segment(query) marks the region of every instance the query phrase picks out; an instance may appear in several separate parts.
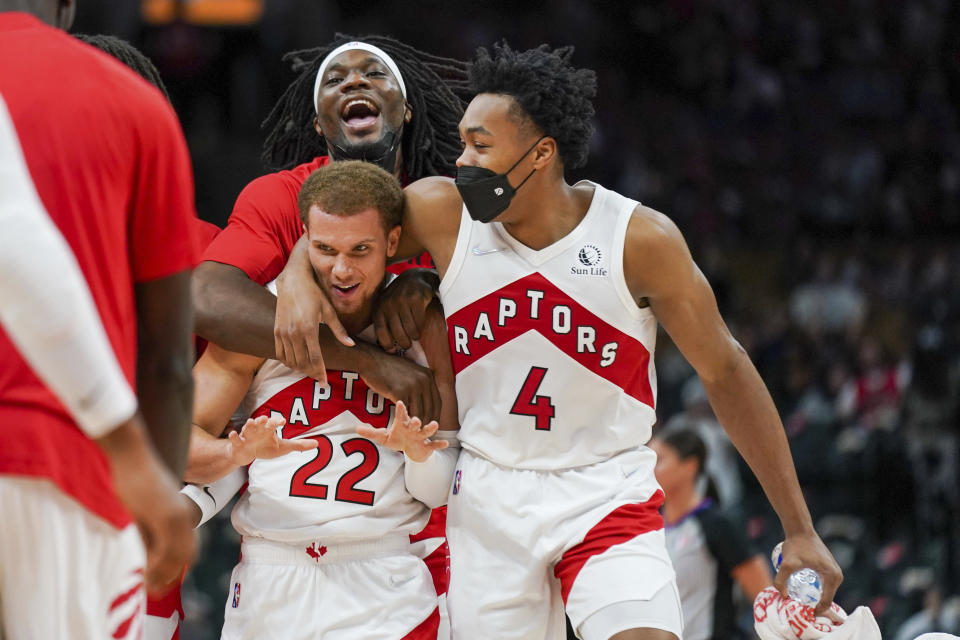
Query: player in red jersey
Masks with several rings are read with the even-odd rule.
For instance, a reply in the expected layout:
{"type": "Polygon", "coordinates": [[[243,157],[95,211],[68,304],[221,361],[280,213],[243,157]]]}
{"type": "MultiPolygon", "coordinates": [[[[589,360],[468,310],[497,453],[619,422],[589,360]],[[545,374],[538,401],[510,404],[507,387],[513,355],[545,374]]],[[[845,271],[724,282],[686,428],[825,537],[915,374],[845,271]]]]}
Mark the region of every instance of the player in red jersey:
{"type": "Polygon", "coordinates": [[[170,491],[183,467],[192,395],[188,349],[191,326],[188,277],[197,255],[191,227],[195,218],[189,158],[175,116],[160,94],[127,69],[47,24],[68,27],[74,10],[73,2],[0,2],[0,59],[17,62],[0,67],[0,88],[40,200],[69,245],[86,280],[108,340],[128,384],[135,382],[146,429],[135,419],[95,441],[90,440],[4,334],[0,336],[0,420],[4,425],[4,443],[0,450],[4,544],[0,556],[0,598],[4,631],[11,637],[133,637],[141,632],[144,578],[151,589],[172,579],[192,551],[188,512],[170,491]],[[150,448],[147,430],[173,475],[150,448]],[[130,516],[144,532],[142,543],[130,516]],[[145,575],[143,542],[148,546],[145,575]]]}
{"type": "MultiPolygon", "coordinates": [[[[233,526],[242,534],[242,560],[234,572],[225,613],[224,638],[312,638],[340,632],[344,637],[436,640],[442,613],[430,574],[408,536],[422,529],[432,508],[444,503],[458,452],[444,448],[456,441],[456,403],[442,311],[437,306],[430,310],[422,339],[403,355],[433,367],[444,402],[442,441],[426,442],[438,429],[437,423],[422,425],[399,408],[391,427],[392,405],[364,384],[355,370],[328,371],[329,385],[320,383],[273,360],[227,351],[212,343],[195,368],[197,395],[187,477],[209,482],[249,463],[249,486],[232,513],[233,526]],[[238,435],[217,439],[238,406],[241,415],[252,417],[238,435]],[[281,426],[283,441],[273,434],[281,426]]],[[[299,207],[306,226],[311,266],[351,335],[372,342],[372,309],[385,284],[385,267],[400,234],[401,191],[394,177],[367,162],[345,161],[319,168],[303,183],[299,207]]],[[[188,492],[202,508],[213,509],[228,501],[219,484],[188,492]]],[[[228,476],[224,478],[234,492],[241,484],[228,476]]]]}
{"type": "MultiPolygon", "coordinates": [[[[459,149],[454,129],[462,111],[466,72],[463,62],[426,54],[385,36],[369,36],[359,40],[341,35],[324,47],[287,54],[298,74],[264,123],[271,128],[263,152],[264,163],[286,169],[257,178],[241,192],[225,229],[202,256],[204,260],[195,274],[194,301],[197,312],[197,333],[224,347],[265,357],[277,357],[289,365],[324,380],[324,361],[316,348],[302,362],[289,358],[295,351],[282,331],[273,339],[274,306],[277,300],[261,286],[278,276],[303,228],[297,215],[296,198],[301,184],[312,171],[336,159],[362,159],[378,164],[405,182],[425,176],[451,173],[459,149]]],[[[411,364],[383,358],[363,373],[366,381],[389,398],[404,400],[414,413],[436,416],[436,402],[431,379],[411,364]]],[[[297,309],[297,323],[315,328],[319,321],[328,320],[330,329],[322,328],[325,357],[334,368],[353,364],[349,349],[338,345],[330,330],[347,345],[352,345],[329,306],[297,309]]],[[[418,289],[429,292],[431,286],[420,284],[418,289]]]]}
{"type": "MultiPolygon", "coordinates": [[[[443,278],[439,290],[447,316],[457,381],[463,448],[447,511],[452,574],[448,598],[454,638],[562,637],[564,608],[579,636],[589,640],[663,640],[681,637],[680,607],[657,506],[663,499],[652,473],[656,455],[645,446],[654,419],[656,381],[651,355],[659,321],[701,377],[717,416],[763,486],[784,526],[789,567],[777,580],[782,592],[787,574],[805,565],[822,574],[825,587],[818,611],[825,612],[843,576],[814,529],[797,480],[779,416],[749,357],[726,329],[708,283],[694,263],[678,228],[665,216],[589,181],[567,185],[563,169],[580,167],[586,160],[596,83],[593,72],[570,66],[571,48],[552,51],[546,46],[520,53],[500,44],[491,53],[481,48],[470,69],[475,94],[459,126],[463,144],[456,181],[431,177],[408,186],[400,258],[429,250],[443,278]]],[[[301,246],[296,248],[283,276],[299,298],[320,293],[310,280],[301,246]]]]}

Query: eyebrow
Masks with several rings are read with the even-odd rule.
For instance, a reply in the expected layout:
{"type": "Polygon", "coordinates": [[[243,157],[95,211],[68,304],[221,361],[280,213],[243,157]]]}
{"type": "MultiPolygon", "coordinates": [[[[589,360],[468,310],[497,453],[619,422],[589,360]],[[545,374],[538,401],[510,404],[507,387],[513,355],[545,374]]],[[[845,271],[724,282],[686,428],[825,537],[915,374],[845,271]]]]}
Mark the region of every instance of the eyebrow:
{"type": "MultiPolygon", "coordinates": [[[[371,55],[371,56],[365,59],[361,64],[365,65],[376,64],[384,64],[379,58],[371,55]]],[[[327,66],[326,72],[337,70],[342,70],[345,66],[341,63],[335,63],[327,66]]]]}
{"type": "Polygon", "coordinates": [[[479,134],[494,135],[490,131],[483,127],[484,126],[476,126],[466,128],[466,133],[470,134],[479,133],[479,134]]]}

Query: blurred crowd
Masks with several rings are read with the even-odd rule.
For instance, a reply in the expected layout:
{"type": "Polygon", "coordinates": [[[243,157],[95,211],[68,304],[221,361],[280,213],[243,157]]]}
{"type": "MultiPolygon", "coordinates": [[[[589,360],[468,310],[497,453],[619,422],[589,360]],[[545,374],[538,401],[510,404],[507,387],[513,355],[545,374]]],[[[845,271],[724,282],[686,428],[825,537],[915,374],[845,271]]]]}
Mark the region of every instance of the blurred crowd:
{"type": "MultiPolygon", "coordinates": [[[[576,64],[597,69],[599,88],[592,155],[582,174],[667,213],[682,229],[732,331],[754,359],[782,414],[813,518],[847,575],[837,601],[846,608],[869,604],[887,638],[912,638],[926,630],[960,632],[960,282],[960,38],[960,4],[946,0],[826,0],[798,3],[787,0],[671,0],[654,3],[571,0],[467,3],[305,0],[269,0],[237,24],[193,23],[187,18],[145,17],[135,2],[123,10],[88,0],[80,5],[76,31],[120,34],[144,50],[159,67],[185,128],[194,159],[200,215],[222,225],[241,186],[266,170],[259,165],[260,122],[291,77],[280,60],[285,51],[325,44],[335,32],[388,34],[436,54],[467,59],[477,47],[505,37],[514,47],[574,44],[576,64]]],[[[692,371],[663,335],[658,355],[660,427],[694,425],[710,442],[712,471],[725,508],[738,515],[760,550],[768,551],[783,535],[757,484],[729,446],[692,371]]],[[[221,519],[208,528],[201,564],[188,581],[185,639],[215,637],[229,569],[236,557],[228,521],[221,519]]]]}

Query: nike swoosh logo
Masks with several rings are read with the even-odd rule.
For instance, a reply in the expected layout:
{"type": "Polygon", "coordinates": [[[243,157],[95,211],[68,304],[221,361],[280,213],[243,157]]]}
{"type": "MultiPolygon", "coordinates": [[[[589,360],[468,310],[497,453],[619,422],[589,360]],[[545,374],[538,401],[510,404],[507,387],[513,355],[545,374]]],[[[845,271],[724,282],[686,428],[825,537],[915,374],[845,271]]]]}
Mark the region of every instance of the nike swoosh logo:
{"type": "Polygon", "coordinates": [[[393,587],[398,587],[411,581],[416,577],[415,575],[409,576],[402,576],[392,575],[390,578],[390,582],[393,587]]]}
{"type": "Polygon", "coordinates": [[[503,251],[503,248],[484,249],[480,249],[479,246],[475,246],[471,249],[473,254],[479,256],[490,254],[498,252],[503,251]]]}

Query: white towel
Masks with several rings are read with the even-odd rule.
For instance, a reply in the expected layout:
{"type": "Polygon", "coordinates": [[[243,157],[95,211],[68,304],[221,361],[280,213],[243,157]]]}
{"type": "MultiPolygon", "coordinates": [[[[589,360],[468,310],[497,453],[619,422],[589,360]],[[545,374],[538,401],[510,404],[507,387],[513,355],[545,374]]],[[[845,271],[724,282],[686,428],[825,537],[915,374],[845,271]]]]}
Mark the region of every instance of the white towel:
{"type": "Polygon", "coordinates": [[[782,597],[774,587],[768,587],[759,593],[754,602],[754,627],[761,640],[877,640],[881,640],[880,630],[869,608],[861,606],[848,616],[841,607],[833,603],[830,607],[845,621],[839,626],[826,617],[816,617],[812,608],[782,597]]]}

